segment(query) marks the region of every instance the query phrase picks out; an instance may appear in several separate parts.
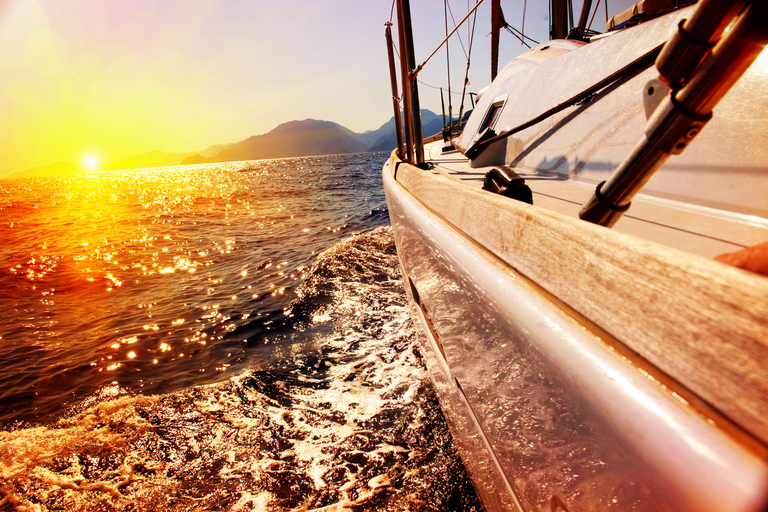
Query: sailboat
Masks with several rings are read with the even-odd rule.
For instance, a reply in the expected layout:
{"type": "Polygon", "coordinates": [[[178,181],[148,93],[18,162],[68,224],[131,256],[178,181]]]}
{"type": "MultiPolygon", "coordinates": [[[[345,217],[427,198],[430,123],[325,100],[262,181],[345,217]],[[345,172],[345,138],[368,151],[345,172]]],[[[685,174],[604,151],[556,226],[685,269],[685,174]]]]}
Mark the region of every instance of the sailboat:
{"type": "Polygon", "coordinates": [[[417,75],[408,0],[397,0],[399,79],[391,29],[386,26],[396,121],[404,110],[404,126],[398,126],[398,145],[382,169],[383,182],[405,285],[427,364],[459,452],[485,508],[490,511],[765,511],[768,503],[768,282],[768,64],[768,7],[765,2],[704,0],[692,5],[645,1],[611,19],[603,34],[586,31],[587,0],[577,26],[569,26],[568,1],[552,0],[552,40],[534,46],[499,70],[459,129],[451,120],[440,135],[422,137],[417,75]]]}

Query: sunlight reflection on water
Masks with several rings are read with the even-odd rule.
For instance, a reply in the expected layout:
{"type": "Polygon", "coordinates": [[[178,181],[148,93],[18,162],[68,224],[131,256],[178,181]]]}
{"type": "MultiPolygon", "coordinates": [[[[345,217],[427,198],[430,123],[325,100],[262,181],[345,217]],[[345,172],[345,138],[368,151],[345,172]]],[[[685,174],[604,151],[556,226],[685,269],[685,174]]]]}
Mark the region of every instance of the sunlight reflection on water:
{"type": "Polygon", "coordinates": [[[363,154],[175,167],[50,178],[0,181],[0,222],[5,243],[0,246],[0,337],[0,360],[8,362],[0,372],[0,399],[5,405],[0,421],[45,419],[111,381],[144,392],[157,392],[224,379],[247,362],[249,347],[280,342],[290,300],[317,254],[348,234],[388,223],[378,171],[385,154],[363,154]]]}

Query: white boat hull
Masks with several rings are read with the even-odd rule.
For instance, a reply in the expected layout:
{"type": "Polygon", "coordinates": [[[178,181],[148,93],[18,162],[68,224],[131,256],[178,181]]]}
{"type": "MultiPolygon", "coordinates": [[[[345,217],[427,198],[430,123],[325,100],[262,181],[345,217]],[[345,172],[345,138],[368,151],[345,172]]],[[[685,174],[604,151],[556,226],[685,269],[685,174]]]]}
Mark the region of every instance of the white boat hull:
{"type": "Polygon", "coordinates": [[[429,209],[393,178],[393,160],[384,168],[384,185],[406,286],[422,328],[425,357],[462,456],[488,510],[561,510],[626,510],[759,510],[765,499],[768,471],[765,461],[712,423],[608,344],[594,327],[429,209]]]}

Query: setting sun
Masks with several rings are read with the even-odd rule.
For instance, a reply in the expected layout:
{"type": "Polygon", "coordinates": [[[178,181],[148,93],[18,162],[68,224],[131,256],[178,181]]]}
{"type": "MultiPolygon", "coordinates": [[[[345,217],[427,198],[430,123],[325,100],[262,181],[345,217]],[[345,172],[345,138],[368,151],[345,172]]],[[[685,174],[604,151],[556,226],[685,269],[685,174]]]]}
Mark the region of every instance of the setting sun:
{"type": "Polygon", "coordinates": [[[97,170],[100,164],[100,161],[98,157],[94,155],[89,155],[84,158],[82,162],[84,169],[89,171],[93,171],[97,170]]]}

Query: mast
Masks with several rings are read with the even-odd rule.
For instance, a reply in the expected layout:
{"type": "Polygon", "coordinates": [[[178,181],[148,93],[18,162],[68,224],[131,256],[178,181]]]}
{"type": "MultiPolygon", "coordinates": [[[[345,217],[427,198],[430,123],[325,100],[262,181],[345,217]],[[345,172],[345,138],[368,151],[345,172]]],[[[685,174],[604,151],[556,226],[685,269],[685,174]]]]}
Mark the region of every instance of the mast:
{"type": "Polygon", "coordinates": [[[499,43],[501,29],[506,25],[501,8],[500,0],[492,0],[491,7],[491,82],[496,78],[498,71],[498,65],[499,43]]]}
{"type": "Polygon", "coordinates": [[[591,0],[584,0],[578,26],[574,32],[575,32],[572,38],[582,39],[584,36],[587,25],[588,17],[591,7],[591,0]]]}
{"type": "Polygon", "coordinates": [[[402,79],[402,101],[405,143],[405,150],[403,154],[403,159],[407,162],[413,162],[413,125],[410,118],[410,101],[409,72],[409,66],[407,60],[407,53],[405,50],[406,45],[402,17],[402,10],[399,0],[397,6],[398,28],[398,34],[400,49],[401,81],[402,79]]]}
{"type": "Polygon", "coordinates": [[[406,145],[412,146],[407,149],[408,156],[412,157],[411,162],[418,166],[424,163],[423,139],[421,122],[416,70],[411,21],[409,0],[397,0],[398,12],[398,24],[401,46],[401,60],[403,71],[403,93],[405,101],[406,135],[406,145]]]}
{"type": "MultiPolygon", "coordinates": [[[[551,9],[550,18],[550,39],[566,39],[570,31],[569,14],[569,8],[570,4],[569,0],[551,0],[550,9],[551,9]]],[[[570,17],[572,20],[572,15],[570,17]]]]}

